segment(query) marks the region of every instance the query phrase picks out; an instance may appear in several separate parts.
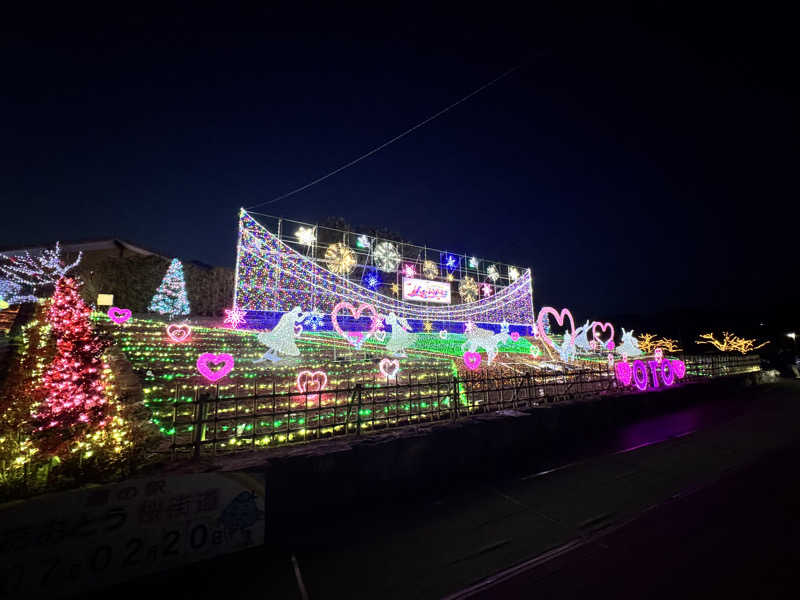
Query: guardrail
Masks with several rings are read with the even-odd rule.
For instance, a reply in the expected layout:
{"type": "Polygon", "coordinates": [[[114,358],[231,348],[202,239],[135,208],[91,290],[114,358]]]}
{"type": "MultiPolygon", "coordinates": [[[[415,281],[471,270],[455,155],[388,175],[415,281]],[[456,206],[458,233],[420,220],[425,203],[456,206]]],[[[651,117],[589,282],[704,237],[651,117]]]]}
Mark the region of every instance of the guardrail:
{"type": "MultiPolygon", "coordinates": [[[[172,456],[196,456],[275,446],[351,435],[355,436],[402,426],[453,420],[480,413],[523,408],[567,400],[584,399],[607,394],[639,393],[632,387],[621,387],[605,362],[586,362],[575,366],[553,365],[552,370],[525,368],[480,370],[466,373],[463,377],[420,377],[420,373],[401,373],[396,380],[369,380],[347,388],[325,389],[319,392],[277,392],[273,384],[272,393],[265,393],[263,381],[221,393],[219,386],[198,386],[188,398],[176,388],[172,404],[172,421],[162,419],[161,426],[169,435],[168,449],[172,456]]],[[[694,383],[760,371],[759,356],[700,355],[683,357],[687,371],[681,383],[694,383]]]]}

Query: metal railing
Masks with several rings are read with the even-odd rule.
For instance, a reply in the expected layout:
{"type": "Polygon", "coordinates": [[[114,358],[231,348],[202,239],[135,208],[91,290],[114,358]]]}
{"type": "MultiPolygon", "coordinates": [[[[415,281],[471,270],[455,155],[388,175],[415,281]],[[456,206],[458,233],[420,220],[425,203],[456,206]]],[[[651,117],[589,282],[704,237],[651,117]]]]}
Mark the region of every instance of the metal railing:
{"type": "MultiPolygon", "coordinates": [[[[557,366],[552,370],[523,367],[486,369],[469,372],[460,377],[409,378],[405,384],[401,380],[367,381],[343,388],[327,389],[317,392],[285,392],[273,381],[271,386],[259,383],[221,391],[219,386],[195,386],[193,396],[187,397],[176,387],[169,418],[164,413],[168,406],[161,406],[161,426],[168,434],[168,449],[172,456],[197,456],[246,450],[346,436],[355,436],[402,426],[449,421],[472,415],[510,409],[520,409],[559,401],[591,398],[607,394],[637,393],[634,387],[620,387],[612,371],[605,362],[586,362],[575,366],[557,366]]],[[[685,356],[686,374],[680,383],[695,383],[728,376],[748,374],[760,370],[758,356],[685,356]]]]}

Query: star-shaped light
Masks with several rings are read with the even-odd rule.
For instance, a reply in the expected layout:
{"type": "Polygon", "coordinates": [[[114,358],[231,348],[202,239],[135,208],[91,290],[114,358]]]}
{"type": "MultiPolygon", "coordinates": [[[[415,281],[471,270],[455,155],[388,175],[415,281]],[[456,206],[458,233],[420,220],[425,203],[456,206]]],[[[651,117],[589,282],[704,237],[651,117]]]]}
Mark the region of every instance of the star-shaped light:
{"type": "Polygon", "coordinates": [[[454,281],[454,277],[452,273],[448,273],[446,279],[450,282],[454,281]]]}
{"type": "Polygon", "coordinates": [[[472,256],[469,260],[469,267],[474,269],[478,269],[479,262],[477,258],[472,256]]]}
{"type": "Polygon", "coordinates": [[[314,228],[300,226],[295,233],[295,235],[299,242],[300,243],[306,246],[312,246],[316,240],[316,236],[314,228]]]}
{"type": "Polygon", "coordinates": [[[431,322],[427,320],[423,322],[423,330],[427,333],[433,332],[432,331],[432,324],[431,322]]]}
{"type": "Polygon", "coordinates": [[[304,321],[305,326],[306,325],[315,331],[319,329],[323,324],[323,313],[317,309],[312,309],[304,321]]]}
{"type": "Polygon", "coordinates": [[[413,278],[416,276],[416,272],[415,268],[413,264],[405,264],[403,268],[403,273],[405,277],[409,278],[413,278]]]}
{"type": "Polygon", "coordinates": [[[226,309],[224,323],[229,325],[233,328],[238,328],[245,320],[246,311],[241,310],[239,307],[234,305],[232,309],[226,309]]]}
{"type": "Polygon", "coordinates": [[[446,257],[446,261],[445,263],[447,268],[450,269],[455,269],[457,265],[456,259],[453,255],[449,255],[446,257]]]}
{"type": "Polygon", "coordinates": [[[391,286],[392,293],[395,295],[399,294],[399,287],[397,283],[393,283],[391,286]]]}

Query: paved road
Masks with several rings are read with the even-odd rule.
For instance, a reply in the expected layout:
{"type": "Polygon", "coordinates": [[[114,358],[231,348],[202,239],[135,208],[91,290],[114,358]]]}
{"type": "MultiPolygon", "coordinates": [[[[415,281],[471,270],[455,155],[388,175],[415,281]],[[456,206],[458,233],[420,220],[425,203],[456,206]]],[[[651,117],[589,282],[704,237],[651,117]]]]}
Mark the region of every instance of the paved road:
{"type": "Polygon", "coordinates": [[[311,600],[331,598],[439,598],[459,591],[489,576],[571,542],[585,545],[570,555],[486,591],[479,597],[586,597],[610,595],[636,597],[708,594],[724,586],[736,597],[762,576],[765,597],[777,597],[798,554],[790,552],[798,497],[794,486],[797,470],[791,467],[797,451],[772,457],[800,441],[800,385],[787,382],[772,386],[728,390],[722,398],[708,399],[716,407],[711,412],[685,411],[640,423],[618,440],[625,451],[601,455],[545,474],[522,474],[512,479],[492,481],[433,500],[358,506],[346,514],[321,511],[307,516],[312,534],[292,540],[290,547],[267,546],[135,582],[90,597],[147,597],[160,590],[160,596],[203,597],[300,598],[296,576],[299,572],[311,600]],[[672,496],[702,487],[744,468],[747,474],[725,478],[722,484],[669,504],[672,496]],[[601,531],[638,517],[633,524],[595,541],[601,531]],[[777,549],[772,555],[764,550],[765,539],[777,549]],[[661,442],[665,432],[674,437],[661,442]]]}

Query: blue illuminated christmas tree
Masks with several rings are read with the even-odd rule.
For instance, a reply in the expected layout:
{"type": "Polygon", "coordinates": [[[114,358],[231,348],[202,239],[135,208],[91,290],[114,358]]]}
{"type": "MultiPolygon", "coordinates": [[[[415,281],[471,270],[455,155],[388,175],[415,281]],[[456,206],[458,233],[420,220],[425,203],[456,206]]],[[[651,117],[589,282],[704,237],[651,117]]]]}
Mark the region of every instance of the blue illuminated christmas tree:
{"type": "Polygon", "coordinates": [[[188,300],[182,264],[176,257],[170,265],[165,276],[150,303],[148,310],[172,316],[187,315],[190,313],[190,305],[188,300]]]}

